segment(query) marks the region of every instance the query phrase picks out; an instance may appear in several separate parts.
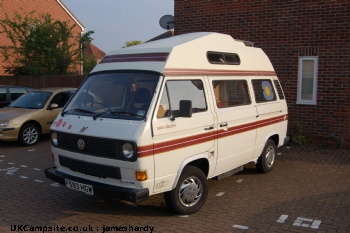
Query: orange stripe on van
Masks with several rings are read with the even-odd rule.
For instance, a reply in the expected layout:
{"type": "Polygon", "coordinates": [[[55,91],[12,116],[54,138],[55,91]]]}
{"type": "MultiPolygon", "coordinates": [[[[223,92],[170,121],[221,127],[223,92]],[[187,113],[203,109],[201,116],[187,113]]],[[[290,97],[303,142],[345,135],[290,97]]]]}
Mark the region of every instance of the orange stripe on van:
{"type": "Polygon", "coordinates": [[[209,132],[201,134],[183,138],[173,140],[154,144],[155,145],[150,145],[142,146],[138,147],[138,151],[137,155],[139,159],[140,158],[167,152],[199,144],[213,140],[216,138],[222,138],[230,136],[241,133],[271,125],[284,121],[288,119],[288,115],[281,116],[268,119],[246,124],[241,125],[233,127],[230,127],[226,130],[220,128],[216,131],[209,132]]]}
{"type": "Polygon", "coordinates": [[[275,71],[257,71],[237,70],[223,70],[203,69],[185,69],[167,68],[169,69],[164,69],[164,75],[216,75],[245,76],[276,76],[276,75],[275,71]]]}

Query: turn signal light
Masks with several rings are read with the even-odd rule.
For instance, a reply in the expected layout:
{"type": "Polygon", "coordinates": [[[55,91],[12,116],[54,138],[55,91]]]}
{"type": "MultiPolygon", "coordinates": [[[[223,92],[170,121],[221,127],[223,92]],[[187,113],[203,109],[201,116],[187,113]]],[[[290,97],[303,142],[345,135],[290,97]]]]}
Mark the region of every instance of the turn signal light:
{"type": "Polygon", "coordinates": [[[145,171],[137,171],[135,172],[137,181],[143,181],[147,180],[147,172],[145,171]]]}
{"type": "Polygon", "coordinates": [[[54,154],[52,152],[51,156],[52,154],[52,160],[55,161],[54,154]]]}

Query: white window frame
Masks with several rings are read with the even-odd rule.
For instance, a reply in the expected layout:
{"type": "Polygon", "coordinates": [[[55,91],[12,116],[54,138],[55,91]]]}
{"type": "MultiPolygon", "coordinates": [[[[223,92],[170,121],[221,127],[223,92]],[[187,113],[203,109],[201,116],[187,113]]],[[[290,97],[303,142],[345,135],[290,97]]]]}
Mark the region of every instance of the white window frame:
{"type": "Polygon", "coordinates": [[[317,93],[318,73],[318,60],[319,60],[318,56],[300,56],[298,60],[298,80],[297,99],[297,104],[312,105],[316,105],[317,103],[317,93]],[[313,80],[314,80],[313,85],[313,91],[312,100],[306,100],[301,98],[302,88],[302,81],[303,61],[306,60],[312,60],[314,61],[314,65],[313,80]]]}

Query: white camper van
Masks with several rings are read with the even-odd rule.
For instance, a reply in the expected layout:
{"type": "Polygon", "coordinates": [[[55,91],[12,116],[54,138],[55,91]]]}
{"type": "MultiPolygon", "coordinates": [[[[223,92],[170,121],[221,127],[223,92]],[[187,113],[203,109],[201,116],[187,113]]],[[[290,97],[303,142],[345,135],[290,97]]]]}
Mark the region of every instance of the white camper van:
{"type": "Polygon", "coordinates": [[[243,165],[254,161],[259,172],[268,172],[274,167],[276,148],[285,144],[288,137],[286,136],[288,116],[287,104],[280,83],[268,58],[261,49],[248,46],[228,35],[216,33],[203,32],[186,34],[122,49],[107,54],[85,80],[54,122],[51,128],[51,139],[52,153],[55,166],[44,171],[47,177],[70,188],[96,195],[106,195],[133,202],[142,202],[152,195],[163,193],[168,207],[179,214],[190,214],[199,210],[205,202],[208,194],[208,179],[213,178],[219,179],[242,170],[243,165]]]}

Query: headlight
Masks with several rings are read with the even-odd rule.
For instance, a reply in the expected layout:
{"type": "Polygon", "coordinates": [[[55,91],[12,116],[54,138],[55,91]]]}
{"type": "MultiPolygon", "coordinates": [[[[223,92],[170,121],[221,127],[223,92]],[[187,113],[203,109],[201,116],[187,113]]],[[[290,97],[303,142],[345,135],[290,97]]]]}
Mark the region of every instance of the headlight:
{"type": "Polygon", "coordinates": [[[135,150],[132,144],[128,143],[124,143],[122,147],[122,153],[125,158],[129,159],[133,157],[135,153],[135,150]]]}
{"type": "Polygon", "coordinates": [[[51,140],[52,144],[57,146],[58,144],[57,133],[56,132],[52,132],[51,135],[51,140]]]}
{"type": "Polygon", "coordinates": [[[9,125],[9,121],[0,121],[0,127],[7,127],[9,125]]]}

